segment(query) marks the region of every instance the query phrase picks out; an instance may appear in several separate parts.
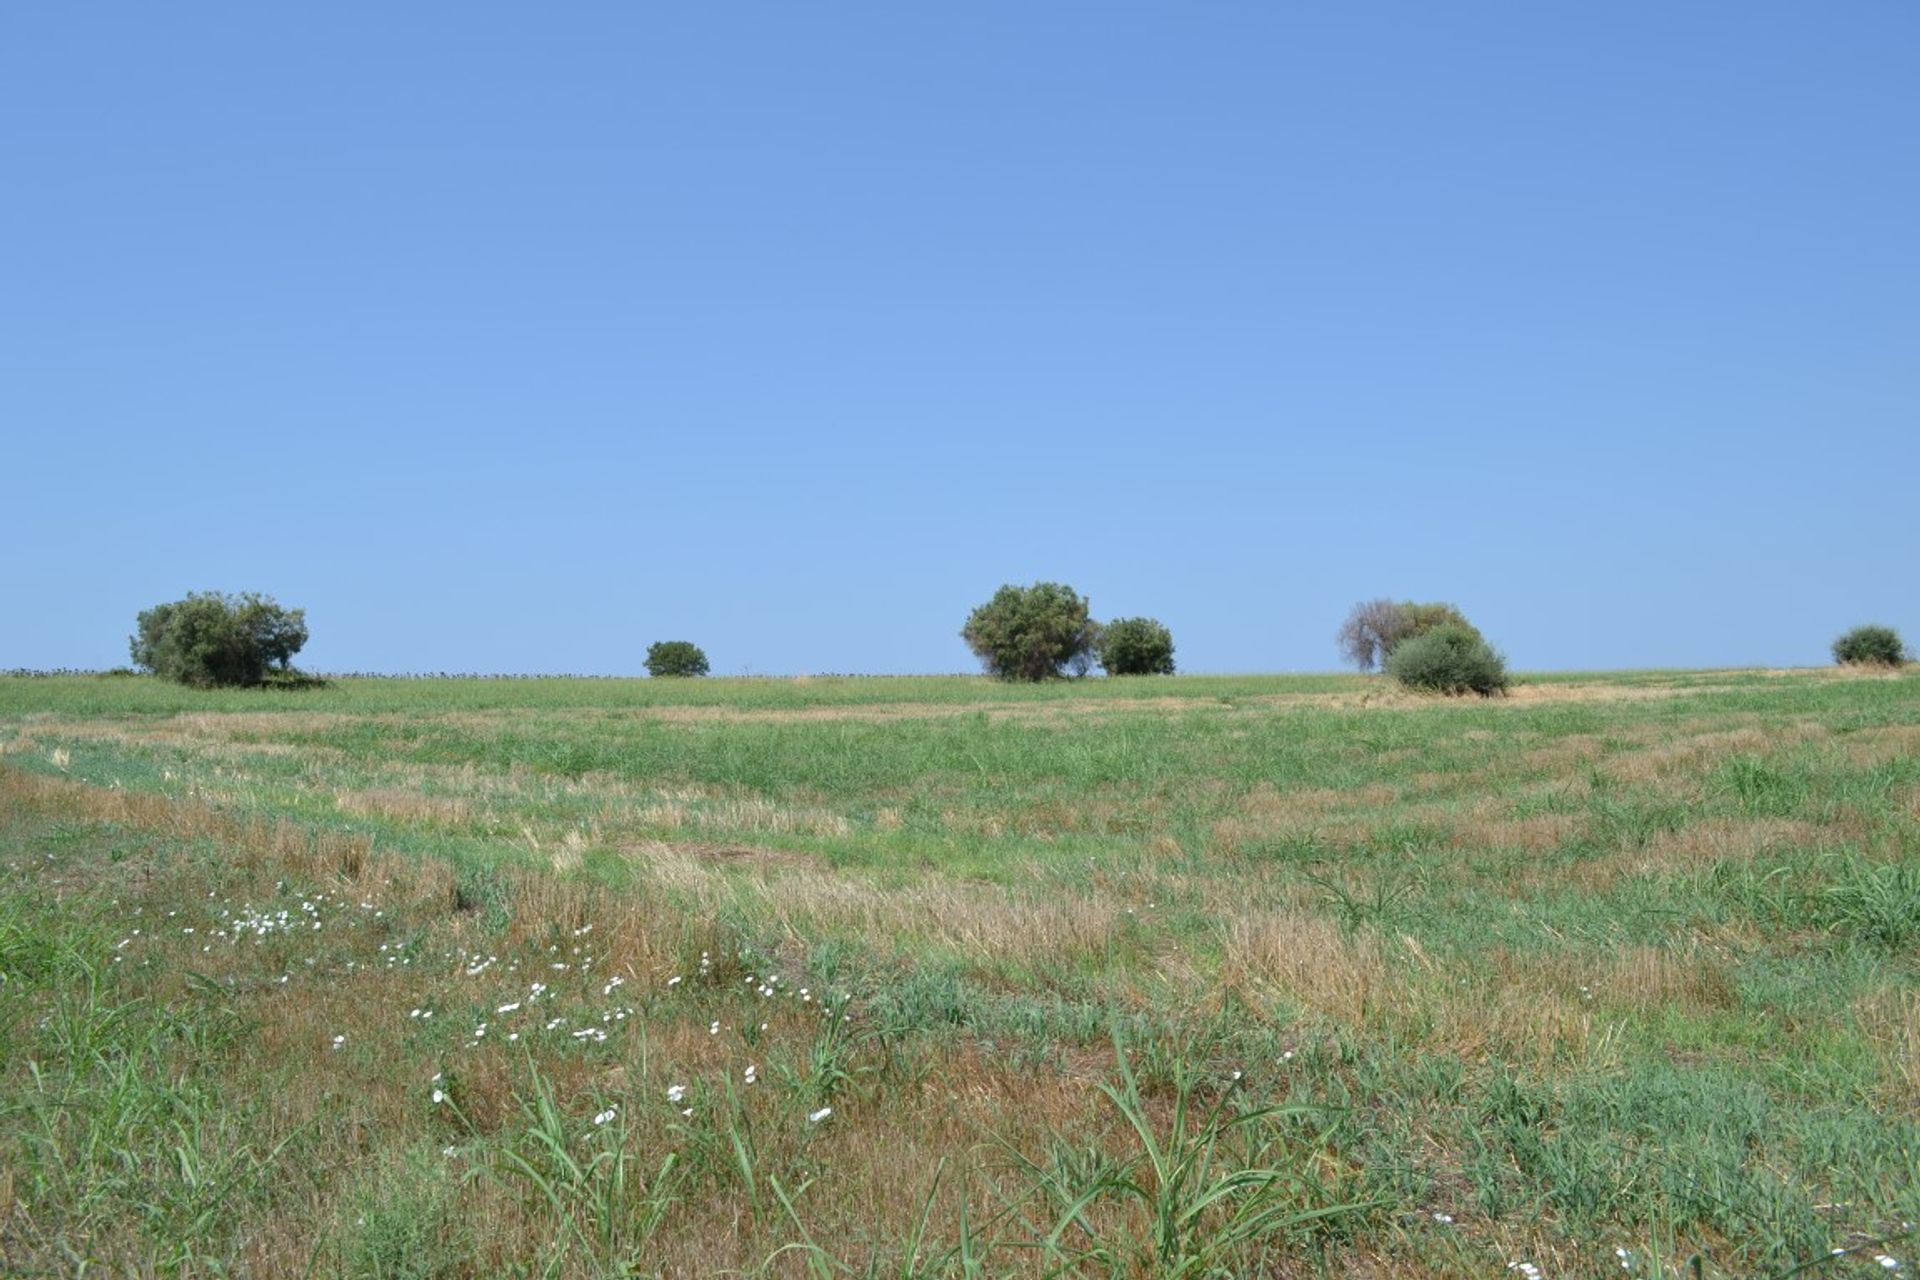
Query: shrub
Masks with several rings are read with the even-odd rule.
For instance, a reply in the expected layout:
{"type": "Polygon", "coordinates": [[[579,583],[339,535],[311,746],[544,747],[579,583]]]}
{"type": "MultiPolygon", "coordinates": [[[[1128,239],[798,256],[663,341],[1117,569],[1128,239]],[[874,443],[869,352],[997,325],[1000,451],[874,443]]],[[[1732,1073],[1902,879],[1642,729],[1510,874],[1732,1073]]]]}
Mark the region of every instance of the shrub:
{"type": "Polygon", "coordinates": [[[1386,665],[1387,660],[1401,643],[1444,626],[1455,626],[1479,637],[1480,633],[1453,604],[1441,602],[1398,602],[1383,598],[1356,604],[1335,637],[1343,656],[1360,671],[1367,672],[1386,665]]]}
{"type": "Polygon", "coordinates": [[[1875,625],[1854,627],[1838,638],[1833,645],[1833,654],[1836,662],[1845,665],[1869,665],[1900,666],[1906,659],[1906,653],[1900,637],[1893,628],[1875,625]]]}
{"type": "Polygon", "coordinates": [[[1445,625],[1399,643],[1386,661],[1386,672],[1410,688],[1449,694],[1475,693],[1487,696],[1505,692],[1508,682],[1504,660],[1474,629],[1455,625],[1445,625]]]}
{"type": "Polygon", "coordinates": [[[1030,587],[1002,586],[990,601],[972,610],[960,635],[988,672],[1002,679],[1037,681],[1057,676],[1090,652],[1098,629],[1089,616],[1089,601],[1063,584],[1040,582],[1030,587]]]}
{"type": "Polygon", "coordinates": [[[271,598],[253,593],[233,595],[207,591],[153,607],[137,615],[136,634],[129,639],[132,662],[163,677],[198,687],[249,686],[263,684],[272,672],[278,682],[296,676],[289,662],[309,638],[303,609],[284,609],[271,598]]]}
{"type": "Polygon", "coordinates": [[[1112,676],[1158,674],[1169,675],[1174,673],[1174,645],[1170,630],[1156,620],[1149,618],[1123,618],[1103,625],[1096,634],[1095,645],[1101,666],[1112,676]]]}
{"type": "Polygon", "coordinates": [[[710,669],[707,657],[701,649],[691,642],[676,640],[657,642],[650,646],[646,656],[645,665],[650,676],[675,678],[707,676],[710,669]]]}

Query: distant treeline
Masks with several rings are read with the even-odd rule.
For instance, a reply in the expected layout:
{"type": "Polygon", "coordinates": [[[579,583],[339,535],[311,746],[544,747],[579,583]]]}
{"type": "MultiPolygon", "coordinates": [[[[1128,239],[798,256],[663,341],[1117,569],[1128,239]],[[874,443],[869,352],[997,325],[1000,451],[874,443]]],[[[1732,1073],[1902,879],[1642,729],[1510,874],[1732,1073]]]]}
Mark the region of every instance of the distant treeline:
{"type": "MultiPolygon", "coordinates": [[[[532,673],[408,672],[353,672],[319,672],[324,679],[462,680],[491,681],[550,679],[575,680],[635,680],[647,678],[639,675],[556,672],[532,673]]],[[[965,675],[977,673],[862,673],[806,672],[787,674],[745,674],[745,678],[772,679],[856,679],[865,680],[918,679],[941,674],[965,675]]]]}

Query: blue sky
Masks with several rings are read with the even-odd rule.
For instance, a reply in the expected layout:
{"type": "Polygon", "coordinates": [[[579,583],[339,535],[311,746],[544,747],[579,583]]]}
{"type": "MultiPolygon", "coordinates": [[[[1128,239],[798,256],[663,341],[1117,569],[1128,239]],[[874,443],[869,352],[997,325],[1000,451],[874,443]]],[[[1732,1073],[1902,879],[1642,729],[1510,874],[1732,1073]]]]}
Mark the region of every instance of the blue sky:
{"type": "Polygon", "coordinates": [[[1096,616],[1159,616],[1189,671],[1326,670],[1345,609],[1377,594],[1457,601],[1522,669],[1819,662],[1844,626],[1877,619],[1920,633],[1914,490],[1920,459],[1920,6],[1903,1],[1512,4],[11,5],[0,18],[0,401],[9,551],[0,561],[0,666],[116,665],[138,609],[195,589],[262,590],[309,611],[315,669],[636,672],[651,640],[693,638],[720,674],[969,670],[959,625],[1003,581],[1064,580],[1091,597],[1096,616]]]}

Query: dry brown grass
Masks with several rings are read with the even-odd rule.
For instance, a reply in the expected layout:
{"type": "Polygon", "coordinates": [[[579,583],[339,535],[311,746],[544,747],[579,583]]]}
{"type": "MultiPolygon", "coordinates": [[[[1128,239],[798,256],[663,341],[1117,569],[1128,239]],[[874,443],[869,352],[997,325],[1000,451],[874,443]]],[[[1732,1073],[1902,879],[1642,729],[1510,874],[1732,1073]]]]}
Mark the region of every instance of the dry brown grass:
{"type": "Polygon", "coordinates": [[[1593,986],[1598,1000],[1610,1006],[1644,1012],[1669,1008],[1696,1015],[1733,1009],[1739,1002],[1723,958],[1696,944],[1679,949],[1639,946],[1627,948],[1613,955],[1593,986]]]}
{"type": "Polygon", "coordinates": [[[1701,819],[1676,831],[1656,833],[1640,853],[1638,870],[1702,868],[1729,861],[1747,861],[1783,850],[1818,847],[1831,842],[1834,834],[1820,826],[1795,819],[1710,817],[1701,819]]]}
{"type": "Polygon", "coordinates": [[[1866,728],[1847,734],[1842,740],[1847,759],[1854,764],[1871,766],[1920,756],[1920,725],[1892,725],[1866,728]]]}
{"type": "Polygon", "coordinates": [[[1434,993],[1431,1022],[1423,1042],[1472,1062],[1496,1058],[1537,1066],[1602,1067],[1614,1061],[1611,1040],[1597,1029],[1593,1011],[1577,998],[1557,990],[1543,991],[1536,984],[1504,983],[1479,993],[1434,993]]]}
{"type": "Polygon", "coordinates": [[[1582,816],[1566,813],[1541,813],[1522,817],[1494,816],[1476,812],[1454,824],[1450,833],[1454,847],[1466,849],[1517,849],[1539,852],[1555,849],[1585,826],[1582,816]]]}
{"type": "Polygon", "coordinates": [[[1400,789],[1386,784],[1373,784],[1350,789],[1310,788],[1282,791],[1262,783],[1232,802],[1235,811],[1210,823],[1210,844],[1218,851],[1231,855],[1248,852],[1271,840],[1311,836],[1337,848],[1366,840],[1375,812],[1393,806],[1400,789]]]}
{"type": "Polygon", "coordinates": [[[1722,863],[1749,861],[1789,850],[1823,846],[1843,836],[1842,831],[1793,819],[1728,817],[1706,817],[1676,830],[1655,832],[1644,845],[1627,847],[1528,876],[1526,882],[1534,885],[1557,879],[1591,893],[1613,892],[1622,879],[1704,871],[1722,863]]]}
{"type": "Polygon", "coordinates": [[[1371,937],[1345,934],[1324,918],[1298,913],[1273,913],[1234,918],[1224,929],[1220,981],[1226,988],[1243,990],[1258,1000],[1280,999],[1355,1029],[1366,1027],[1402,1005],[1409,992],[1397,965],[1391,962],[1384,946],[1371,937]]]}
{"type": "Polygon", "coordinates": [[[796,937],[857,936],[908,952],[931,948],[980,962],[1105,956],[1114,943],[1126,911],[1116,904],[1075,893],[1019,894],[993,886],[930,879],[908,886],[883,887],[861,874],[825,870],[798,856],[725,857],[698,846],[657,843],[630,847],[629,856],[644,867],[649,880],[699,915],[740,914],[777,921],[784,932],[796,937]]]}
{"type": "Polygon", "coordinates": [[[664,801],[644,806],[633,812],[632,821],[640,827],[669,830],[738,831],[766,834],[793,834],[817,837],[843,837],[852,831],[847,818],[823,809],[776,803],[756,796],[708,802],[697,806],[678,801],[664,801]]]}
{"type": "Polygon", "coordinates": [[[372,789],[359,791],[341,790],[335,792],[336,803],[343,812],[398,821],[447,826],[461,826],[472,820],[474,813],[472,802],[464,797],[439,795],[399,789],[372,789]]]}
{"type": "Polygon", "coordinates": [[[1883,1066],[1883,1090],[1890,1106],[1909,1114],[1920,1109],[1920,991],[1882,990],[1855,1003],[1853,1012],[1858,1023],[1879,1050],[1883,1066]]]}

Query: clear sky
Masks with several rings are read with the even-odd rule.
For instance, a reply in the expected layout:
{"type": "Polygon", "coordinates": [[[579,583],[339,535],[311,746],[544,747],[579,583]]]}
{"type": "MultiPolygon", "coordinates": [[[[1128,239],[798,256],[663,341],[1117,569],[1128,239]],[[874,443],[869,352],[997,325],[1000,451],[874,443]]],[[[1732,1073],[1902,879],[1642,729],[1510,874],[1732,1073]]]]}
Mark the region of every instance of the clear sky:
{"type": "Polygon", "coordinates": [[[309,668],[636,673],[651,640],[695,639],[721,674],[971,670],[958,628],[1000,583],[1063,580],[1090,596],[1096,616],[1156,615],[1173,629],[1183,670],[1332,669],[1334,631],[1353,601],[1379,595],[1456,601],[1521,668],[1820,663],[1838,630],[1874,619],[1920,634],[1920,6],[1910,0],[1531,3],[968,4],[10,4],[0,14],[0,428],[7,544],[0,562],[0,666],[117,665],[139,608],[198,589],[261,590],[310,612],[309,668]]]}

